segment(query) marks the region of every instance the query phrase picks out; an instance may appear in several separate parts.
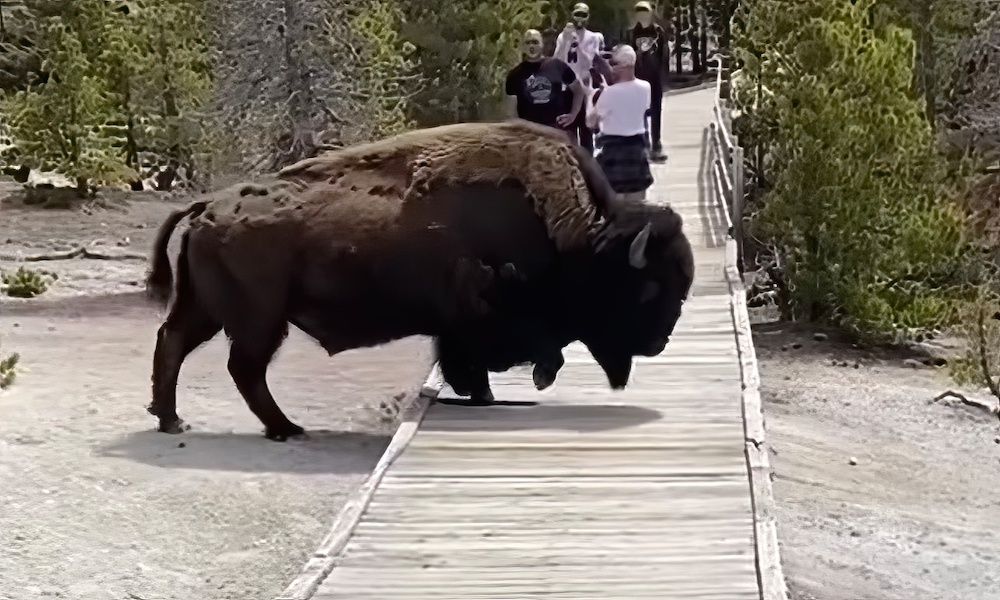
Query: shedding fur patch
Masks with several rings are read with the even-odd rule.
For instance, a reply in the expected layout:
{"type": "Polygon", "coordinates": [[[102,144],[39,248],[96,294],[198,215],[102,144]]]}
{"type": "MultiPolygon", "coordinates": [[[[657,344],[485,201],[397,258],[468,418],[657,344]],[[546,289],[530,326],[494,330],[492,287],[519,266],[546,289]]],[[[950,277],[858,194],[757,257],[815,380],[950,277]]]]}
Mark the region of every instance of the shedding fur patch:
{"type": "Polygon", "coordinates": [[[544,221],[550,236],[561,251],[586,245],[599,214],[568,138],[557,131],[524,121],[511,121],[499,123],[463,123],[413,131],[379,141],[325,153],[289,166],[278,173],[278,178],[300,186],[321,181],[332,184],[343,190],[359,190],[384,196],[391,190],[404,202],[419,202],[435,184],[500,183],[511,178],[519,181],[533,198],[535,212],[544,221]]]}

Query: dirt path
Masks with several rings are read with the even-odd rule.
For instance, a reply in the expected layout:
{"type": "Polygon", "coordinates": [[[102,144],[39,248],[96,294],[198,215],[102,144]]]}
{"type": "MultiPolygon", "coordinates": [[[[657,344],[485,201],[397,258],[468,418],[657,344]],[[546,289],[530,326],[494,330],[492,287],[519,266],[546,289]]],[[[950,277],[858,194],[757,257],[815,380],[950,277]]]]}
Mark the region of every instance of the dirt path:
{"type": "Polygon", "coordinates": [[[942,370],[905,368],[903,356],[862,352],[841,343],[813,341],[809,334],[771,325],[756,328],[768,432],[774,450],[775,492],[779,505],[779,533],[785,569],[795,600],[1000,600],[1000,492],[1000,450],[997,421],[979,410],[928,402],[942,391],[955,388],[942,370]]]}
{"type": "MultiPolygon", "coordinates": [[[[180,414],[194,429],[180,437],[156,433],[154,418],[147,414],[151,354],[161,314],[136,292],[97,296],[93,292],[136,290],[145,263],[78,260],[43,264],[62,275],[56,285],[41,297],[26,301],[0,299],[0,349],[20,352],[24,368],[14,386],[0,397],[0,599],[141,600],[266,600],[282,590],[321,539],[345,498],[367,476],[395,427],[393,406],[417,390],[430,365],[430,348],[424,339],[409,339],[377,349],[349,352],[331,359],[313,342],[294,330],[271,368],[269,380],[282,409],[311,432],[311,440],[281,444],[263,439],[260,424],[247,409],[226,372],[226,342],[221,336],[195,352],[182,370],[178,402],[180,414]]],[[[130,249],[144,252],[160,219],[171,205],[142,204],[122,215],[5,211],[0,233],[6,251],[51,238],[60,243],[130,234],[130,249]]]]}

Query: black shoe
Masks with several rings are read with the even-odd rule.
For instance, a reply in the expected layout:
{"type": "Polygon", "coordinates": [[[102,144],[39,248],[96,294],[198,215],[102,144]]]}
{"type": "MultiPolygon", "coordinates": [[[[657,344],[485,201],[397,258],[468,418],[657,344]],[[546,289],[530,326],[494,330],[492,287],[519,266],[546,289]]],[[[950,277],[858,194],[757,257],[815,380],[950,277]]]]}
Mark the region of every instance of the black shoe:
{"type": "Polygon", "coordinates": [[[660,163],[661,162],[666,162],[667,156],[663,153],[662,148],[654,147],[650,155],[650,159],[654,162],[660,163]]]}

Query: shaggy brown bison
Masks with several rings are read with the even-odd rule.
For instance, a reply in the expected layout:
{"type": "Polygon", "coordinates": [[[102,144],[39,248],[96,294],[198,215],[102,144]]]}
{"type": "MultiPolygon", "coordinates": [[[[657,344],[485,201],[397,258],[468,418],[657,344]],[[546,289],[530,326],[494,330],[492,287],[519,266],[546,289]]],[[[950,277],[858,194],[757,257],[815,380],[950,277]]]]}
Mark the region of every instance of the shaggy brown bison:
{"type": "Polygon", "coordinates": [[[533,361],[537,387],[550,385],[562,363],[561,349],[576,339],[587,346],[615,388],[625,387],[634,355],[658,355],[672,333],[693,278],[693,258],[678,215],[666,207],[618,203],[594,159],[566,141],[559,132],[521,121],[487,124],[462,124],[422,130],[304,160],[265,180],[226,188],[173,213],[162,225],[155,243],[147,286],[150,294],[165,303],[173,290],[173,303],[158,333],[153,363],[151,413],[159,418],[159,430],[174,433],[185,429],[177,414],[175,392],[179,369],[187,354],[223,329],[232,342],[228,368],[245,402],[264,424],[267,438],[282,440],[304,431],[285,416],[270,393],[265,378],[269,362],[292,324],[316,339],[329,354],[380,344],[411,335],[434,336],[444,379],[458,392],[484,404],[492,399],[487,373],[533,361]],[[175,285],[166,247],[173,230],[187,216],[191,227],[182,236],[175,285]]]}

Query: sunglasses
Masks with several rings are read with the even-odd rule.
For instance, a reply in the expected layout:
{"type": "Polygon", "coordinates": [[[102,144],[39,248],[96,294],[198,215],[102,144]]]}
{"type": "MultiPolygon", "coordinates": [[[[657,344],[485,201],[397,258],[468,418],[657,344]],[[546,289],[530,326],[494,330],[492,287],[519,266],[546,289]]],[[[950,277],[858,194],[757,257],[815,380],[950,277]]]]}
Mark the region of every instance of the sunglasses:
{"type": "Polygon", "coordinates": [[[573,17],[578,18],[587,18],[589,17],[589,13],[583,12],[575,12],[574,14],[573,12],[573,17]]]}

